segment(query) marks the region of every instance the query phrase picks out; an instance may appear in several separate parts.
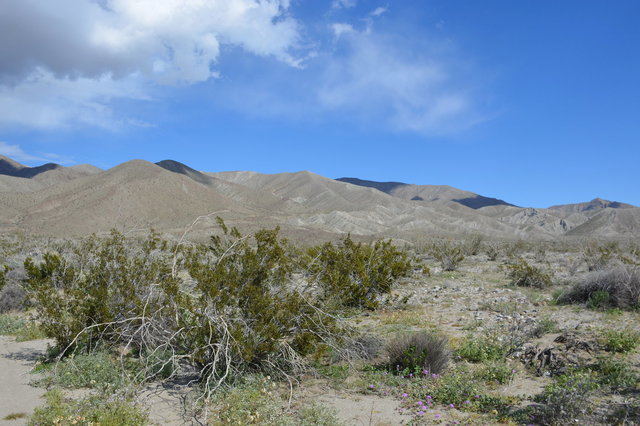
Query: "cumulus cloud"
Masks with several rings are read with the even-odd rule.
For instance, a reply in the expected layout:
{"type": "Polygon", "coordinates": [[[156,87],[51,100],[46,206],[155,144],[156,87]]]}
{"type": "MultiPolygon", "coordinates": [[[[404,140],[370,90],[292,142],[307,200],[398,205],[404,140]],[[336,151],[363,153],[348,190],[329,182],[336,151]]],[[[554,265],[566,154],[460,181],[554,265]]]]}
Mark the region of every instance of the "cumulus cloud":
{"type": "Polygon", "coordinates": [[[217,77],[215,66],[224,45],[237,46],[252,54],[273,57],[295,67],[300,66],[300,61],[294,53],[300,39],[298,22],[288,14],[289,0],[62,0],[51,1],[30,0],[4,0],[0,20],[0,90],[3,96],[0,106],[0,123],[21,125],[27,120],[18,116],[25,106],[44,105],[41,111],[35,111],[35,126],[63,125],[72,114],[58,111],[52,105],[64,104],[74,111],[84,111],[79,121],[101,125],[105,120],[100,116],[106,106],[103,100],[118,97],[131,97],[129,90],[134,82],[143,80],[165,85],[193,84],[217,77]],[[71,88],[71,97],[65,94],[71,88]],[[53,104],[44,102],[53,98],[53,104]]]}

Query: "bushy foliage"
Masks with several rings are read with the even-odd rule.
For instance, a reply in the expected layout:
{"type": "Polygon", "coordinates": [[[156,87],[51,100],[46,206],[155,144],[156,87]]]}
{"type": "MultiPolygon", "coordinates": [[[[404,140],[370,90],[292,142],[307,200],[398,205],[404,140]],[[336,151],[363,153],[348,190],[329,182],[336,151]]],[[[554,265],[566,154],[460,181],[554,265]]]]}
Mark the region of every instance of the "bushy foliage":
{"type": "Polygon", "coordinates": [[[484,236],[480,234],[473,234],[466,239],[463,249],[464,255],[468,256],[477,255],[481,251],[483,244],[484,236]]]}
{"type": "Polygon", "coordinates": [[[496,261],[500,254],[500,250],[498,246],[495,244],[487,244],[485,250],[485,252],[489,261],[496,261]]]}
{"type": "Polygon", "coordinates": [[[403,374],[426,371],[432,374],[439,374],[445,370],[448,364],[450,356],[450,352],[447,348],[447,338],[424,332],[420,332],[409,335],[398,337],[387,344],[387,351],[389,358],[389,367],[398,374],[403,374]]]}
{"type": "Polygon", "coordinates": [[[323,245],[311,248],[307,253],[309,261],[307,266],[310,276],[310,280],[318,283],[324,292],[324,298],[332,300],[343,306],[373,309],[378,305],[380,296],[387,294],[391,291],[392,285],[399,278],[408,276],[412,270],[412,262],[405,251],[394,247],[390,241],[378,241],[372,244],[355,243],[348,235],[337,246],[329,242],[323,245]]]}
{"type": "Polygon", "coordinates": [[[512,285],[527,287],[544,288],[551,285],[551,277],[540,269],[530,264],[524,258],[519,258],[515,263],[507,264],[506,267],[512,285]]]}
{"type": "Polygon", "coordinates": [[[588,271],[596,271],[605,270],[617,256],[619,252],[619,245],[615,241],[600,245],[595,242],[592,242],[587,245],[583,251],[582,256],[587,265],[588,271]]]}
{"type": "Polygon", "coordinates": [[[460,344],[455,353],[458,356],[470,362],[474,362],[474,363],[498,360],[503,358],[506,354],[508,350],[506,344],[500,341],[494,336],[467,336],[460,344]]]}
{"type": "Polygon", "coordinates": [[[630,330],[607,330],[602,333],[601,342],[605,349],[605,350],[613,352],[625,353],[633,351],[640,343],[640,334],[630,330]]]}
{"type": "Polygon", "coordinates": [[[561,297],[559,301],[565,303],[587,303],[591,306],[597,308],[607,308],[611,307],[632,310],[640,308],[640,267],[630,265],[627,265],[603,271],[596,271],[588,274],[568,292],[561,297]]]}
{"type": "Polygon", "coordinates": [[[52,390],[45,395],[46,404],[36,409],[29,421],[29,425],[70,425],[74,424],[87,425],[118,426],[122,425],[135,426],[142,426],[148,424],[147,415],[143,412],[130,400],[117,396],[106,397],[102,396],[93,396],[79,400],[73,400],[65,398],[61,390],[52,390]]]}
{"type": "Polygon", "coordinates": [[[449,241],[443,241],[432,245],[430,249],[430,254],[441,263],[443,270],[448,271],[453,271],[457,270],[460,264],[464,259],[464,255],[463,248],[456,244],[449,241]]]}
{"type": "Polygon", "coordinates": [[[576,371],[560,377],[556,382],[546,387],[543,393],[535,399],[541,404],[534,410],[534,422],[537,424],[560,425],[566,424],[570,422],[575,423],[587,422],[592,409],[592,404],[589,399],[592,392],[598,387],[597,378],[593,373],[587,372],[576,371]]]}
{"type": "Polygon", "coordinates": [[[220,219],[221,234],[213,237],[208,245],[170,244],[155,234],[135,245],[115,230],[108,238],[89,238],[76,247],[70,246],[44,254],[40,261],[25,259],[26,280],[25,285],[46,335],[56,340],[60,356],[98,350],[111,351],[137,360],[140,368],[128,372],[130,382],[137,383],[156,377],[169,377],[182,367],[195,368],[207,392],[252,371],[284,376],[301,372],[308,366],[305,358],[310,355],[319,357],[328,352],[335,356],[365,356],[353,348],[359,346],[357,335],[340,320],[334,301],[337,296],[344,305],[368,307],[375,306],[376,297],[389,290],[393,280],[411,272],[411,263],[404,252],[393,247],[390,242],[379,242],[371,245],[355,244],[348,237],[338,249],[328,244],[318,248],[306,280],[295,280],[292,274],[303,262],[294,262],[286,241],[279,238],[278,229],[257,231],[252,237],[242,235],[234,228],[229,229],[220,219]]]}

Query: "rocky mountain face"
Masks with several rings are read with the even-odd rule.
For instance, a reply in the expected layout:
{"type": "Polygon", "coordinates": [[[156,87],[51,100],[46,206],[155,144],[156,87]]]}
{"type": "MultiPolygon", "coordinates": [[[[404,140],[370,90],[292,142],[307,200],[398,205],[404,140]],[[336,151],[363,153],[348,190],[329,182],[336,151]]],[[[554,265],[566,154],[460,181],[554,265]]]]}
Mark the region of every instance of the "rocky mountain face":
{"type": "Polygon", "coordinates": [[[493,238],[530,238],[551,239],[565,236],[619,238],[640,236],[640,207],[597,199],[587,203],[557,206],[547,209],[521,208],[501,200],[446,186],[365,181],[353,178],[331,179],[307,171],[294,173],[264,174],[253,172],[201,172],[175,161],[165,160],[155,164],[141,160],[133,160],[104,171],[88,165],[68,167],[52,164],[29,168],[5,157],[0,157],[0,229],[6,232],[19,231],[58,236],[83,235],[115,228],[123,231],[153,229],[178,233],[194,222],[203,230],[210,233],[216,215],[246,231],[267,227],[280,226],[285,234],[299,238],[327,238],[348,232],[356,235],[413,239],[429,236],[456,236],[480,233],[493,238]]]}

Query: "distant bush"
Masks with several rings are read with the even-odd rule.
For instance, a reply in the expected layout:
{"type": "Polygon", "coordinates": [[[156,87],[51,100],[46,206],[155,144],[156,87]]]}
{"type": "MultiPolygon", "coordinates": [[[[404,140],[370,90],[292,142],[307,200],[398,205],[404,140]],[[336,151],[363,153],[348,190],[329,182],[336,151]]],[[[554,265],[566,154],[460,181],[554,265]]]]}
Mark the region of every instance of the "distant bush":
{"type": "Polygon", "coordinates": [[[583,259],[587,265],[588,271],[598,271],[606,269],[614,259],[616,259],[620,250],[617,242],[611,242],[601,245],[591,241],[585,248],[582,253],[583,259]]]}
{"type": "Polygon", "coordinates": [[[20,311],[24,310],[26,299],[26,293],[23,288],[19,284],[11,283],[4,286],[4,287],[0,292],[0,313],[3,313],[11,311],[20,311]]]}
{"type": "Polygon", "coordinates": [[[460,264],[464,259],[463,249],[460,246],[448,241],[433,244],[430,250],[430,254],[441,263],[442,269],[446,271],[453,271],[457,270],[460,264]]]}
{"type": "Polygon", "coordinates": [[[393,284],[399,278],[408,276],[413,270],[412,262],[406,251],[394,247],[390,241],[378,241],[373,244],[354,243],[348,235],[336,247],[331,242],[309,249],[307,268],[310,281],[318,283],[324,294],[323,298],[332,300],[343,306],[373,309],[378,305],[378,298],[390,292],[393,284]]]}
{"type": "Polygon", "coordinates": [[[631,310],[640,309],[640,267],[626,265],[603,271],[596,271],[585,276],[583,280],[577,284],[560,298],[559,302],[564,303],[587,303],[594,308],[606,308],[610,307],[631,310]]]}
{"type": "Polygon", "coordinates": [[[507,264],[506,267],[512,285],[527,287],[544,288],[551,285],[551,277],[540,269],[530,264],[522,258],[519,258],[515,263],[507,264]]]}
{"type": "Polygon", "coordinates": [[[465,242],[463,247],[464,255],[468,256],[477,255],[481,251],[483,244],[484,236],[480,234],[473,234],[467,238],[465,242]]]}
{"type": "Polygon", "coordinates": [[[413,334],[397,338],[391,341],[387,346],[387,351],[389,358],[389,365],[392,370],[399,374],[405,374],[426,371],[432,374],[439,374],[444,371],[449,361],[450,353],[447,348],[447,339],[443,337],[423,332],[413,334]]]}
{"type": "Polygon", "coordinates": [[[487,244],[485,250],[485,252],[489,261],[496,261],[500,254],[500,250],[498,246],[495,244],[487,244]]]}

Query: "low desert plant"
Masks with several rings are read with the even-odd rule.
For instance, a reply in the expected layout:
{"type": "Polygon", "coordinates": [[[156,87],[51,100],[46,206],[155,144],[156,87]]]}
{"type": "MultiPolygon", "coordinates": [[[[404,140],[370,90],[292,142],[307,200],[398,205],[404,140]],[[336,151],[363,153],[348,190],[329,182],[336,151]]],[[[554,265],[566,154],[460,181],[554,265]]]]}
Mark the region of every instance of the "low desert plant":
{"type": "Polygon", "coordinates": [[[629,364],[622,360],[610,358],[601,358],[589,368],[597,374],[599,383],[602,385],[610,386],[617,389],[627,389],[632,390],[640,381],[640,377],[638,374],[629,364]]]}
{"type": "Polygon", "coordinates": [[[497,259],[500,255],[500,250],[497,244],[493,243],[486,245],[485,252],[489,261],[496,261],[497,259]]]}
{"type": "Polygon", "coordinates": [[[71,424],[114,426],[122,425],[133,426],[142,426],[148,424],[147,415],[129,399],[116,395],[97,395],[79,400],[67,399],[59,389],[55,389],[45,394],[46,404],[35,409],[34,413],[29,421],[29,425],[73,425],[71,424]]]}
{"type": "Polygon", "coordinates": [[[628,330],[605,330],[602,335],[600,340],[605,350],[613,352],[625,353],[633,351],[637,347],[640,342],[640,334],[636,332],[628,330]]]}
{"type": "Polygon", "coordinates": [[[498,360],[503,358],[506,354],[508,349],[504,342],[499,341],[495,336],[468,336],[463,339],[458,348],[456,349],[455,354],[461,358],[475,363],[498,360]]]}
{"type": "Polygon", "coordinates": [[[447,339],[443,337],[425,332],[419,332],[413,334],[399,337],[391,341],[387,346],[387,351],[389,358],[389,367],[396,373],[403,374],[426,371],[432,374],[440,374],[448,365],[450,354],[447,348],[447,339]]]}
{"type": "Polygon", "coordinates": [[[593,373],[580,371],[576,371],[559,377],[556,382],[546,387],[543,393],[537,396],[536,400],[539,404],[533,412],[533,419],[535,424],[562,425],[571,422],[577,422],[578,423],[588,421],[588,419],[593,407],[590,400],[591,392],[598,388],[597,378],[593,373]]]}
{"type": "Polygon", "coordinates": [[[448,241],[443,241],[432,245],[430,249],[430,254],[441,263],[441,266],[444,271],[453,271],[457,270],[460,264],[464,259],[464,255],[463,248],[458,244],[448,241]]]}
{"type": "Polygon", "coordinates": [[[505,362],[495,361],[483,366],[474,373],[475,378],[489,384],[504,384],[508,383],[513,379],[515,372],[513,368],[505,362]]]}
{"type": "Polygon", "coordinates": [[[590,307],[604,309],[611,307],[632,310],[640,308],[640,267],[627,265],[612,269],[601,271],[597,271],[590,273],[563,295],[559,301],[565,303],[587,303],[590,307]]]}
{"type": "Polygon", "coordinates": [[[526,287],[544,288],[551,285],[551,277],[539,268],[532,265],[522,258],[519,258],[515,263],[507,264],[506,267],[512,285],[526,287]]]}
{"type": "Polygon", "coordinates": [[[610,242],[602,245],[595,242],[592,242],[587,245],[583,251],[582,256],[587,265],[588,271],[598,271],[607,269],[610,264],[619,254],[619,245],[615,242],[610,242]]]}
{"type": "Polygon", "coordinates": [[[535,337],[541,337],[549,333],[557,332],[558,328],[558,322],[548,317],[541,317],[536,323],[531,333],[535,337]]]}

